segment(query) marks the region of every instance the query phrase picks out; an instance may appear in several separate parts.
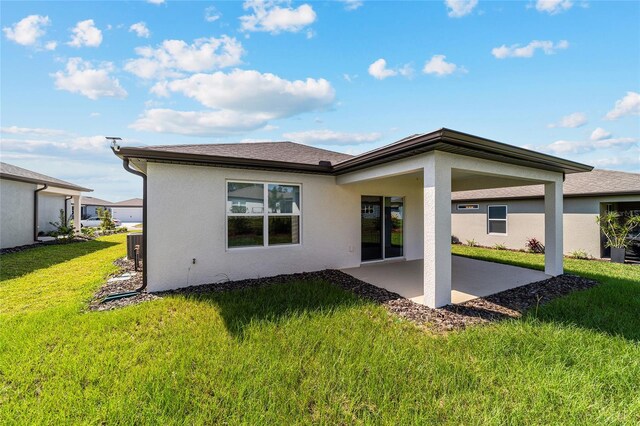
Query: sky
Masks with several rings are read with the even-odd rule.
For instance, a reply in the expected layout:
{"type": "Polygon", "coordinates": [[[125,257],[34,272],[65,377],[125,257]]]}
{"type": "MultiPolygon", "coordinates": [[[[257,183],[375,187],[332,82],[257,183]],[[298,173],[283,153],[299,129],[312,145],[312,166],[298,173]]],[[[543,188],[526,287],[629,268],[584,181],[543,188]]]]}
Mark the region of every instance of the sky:
{"type": "Polygon", "coordinates": [[[640,2],[553,0],[499,2],[475,0],[393,2],[373,1],[292,2],[251,0],[242,2],[152,0],[148,1],[72,2],[1,1],[0,112],[2,161],[95,189],[91,196],[115,201],[142,196],[141,179],[126,172],[104,136],[121,136],[123,146],[220,143],[288,140],[355,155],[412,135],[445,127],[608,169],[640,172],[640,2]]]}

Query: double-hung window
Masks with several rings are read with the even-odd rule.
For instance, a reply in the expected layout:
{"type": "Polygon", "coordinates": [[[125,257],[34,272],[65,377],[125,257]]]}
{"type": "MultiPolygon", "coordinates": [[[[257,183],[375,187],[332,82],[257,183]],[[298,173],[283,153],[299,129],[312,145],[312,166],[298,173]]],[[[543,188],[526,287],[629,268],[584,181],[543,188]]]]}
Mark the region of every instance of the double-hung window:
{"type": "Polygon", "coordinates": [[[489,205],[487,210],[488,226],[488,234],[507,234],[507,205],[489,205]]]}
{"type": "Polygon", "coordinates": [[[229,182],[227,184],[227,244],[228,248],[243,247],[264,247],[268,246],[300,244],[300,218],[301,214],[300,199],[300,185],[259,182],[229,182]]]}

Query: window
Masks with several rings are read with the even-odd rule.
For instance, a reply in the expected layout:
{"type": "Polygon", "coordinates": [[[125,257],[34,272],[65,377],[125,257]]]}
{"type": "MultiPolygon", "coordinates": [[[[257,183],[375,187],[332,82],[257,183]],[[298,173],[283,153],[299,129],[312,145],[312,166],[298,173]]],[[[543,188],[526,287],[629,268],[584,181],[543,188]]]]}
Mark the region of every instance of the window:
{"type": "Polygon", "coordinates": [[[507,205],[489,205],[487,214],[488,220],[488,234],[507,234],[507,205]]]}
{"type": "Polygon", "coordinates": [[[227,182],[227,244],[228,248],[243,247],[257,247],[298,244],[300,243],[300,185],[267,183],[227,182]]]}
{"type": "Polygon", "coordinates": [[[457,210],[477,210],[479,209],[479,205],[477,204],[458,204],[457,206],[457,210]]]}

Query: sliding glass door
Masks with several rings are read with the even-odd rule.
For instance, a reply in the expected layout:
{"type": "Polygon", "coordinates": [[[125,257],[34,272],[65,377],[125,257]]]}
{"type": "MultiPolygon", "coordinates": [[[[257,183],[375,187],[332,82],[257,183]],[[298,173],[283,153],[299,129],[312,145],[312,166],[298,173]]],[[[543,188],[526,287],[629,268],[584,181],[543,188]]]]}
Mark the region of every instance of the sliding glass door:
{"type": "Polygon", "coordinates": [[[381,260],[387,258],[400,257],[404,255],[403,246],[404,224],[404,205],[402,197],[361,196],[361,261],[381,260]]]}

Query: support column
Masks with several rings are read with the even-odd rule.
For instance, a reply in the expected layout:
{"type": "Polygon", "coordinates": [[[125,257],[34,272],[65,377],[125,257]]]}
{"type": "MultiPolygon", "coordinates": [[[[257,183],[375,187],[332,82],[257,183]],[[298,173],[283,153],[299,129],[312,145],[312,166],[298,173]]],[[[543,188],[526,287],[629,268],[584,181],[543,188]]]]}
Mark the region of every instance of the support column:
{"type": "Polygon", "coordinates": [[[451,168],[447,160],[441,157],[438,152],[434,152],[426,157],[426,163],[423,170],[424,176],[424,278],[424,304],[432,308],[444,306],[451,303],[451,168]]]}
{"type": "Polygon", "coordinates": [[[74,229],[76,234],[81,233],[81,223],[82,215],[81,211],[82,204],[81,206],[82,196],[80,195],[74,195],[73,198],[74,210],[73,215],[74,213],[74,229]]]}
{"type": "Polygon", "coordinates": [[[545,209],[545,273],[554,276],[563,274],[563,183],[561,179],[557,181],[545,184],[545,195],[544,199],[545,209]]]}

